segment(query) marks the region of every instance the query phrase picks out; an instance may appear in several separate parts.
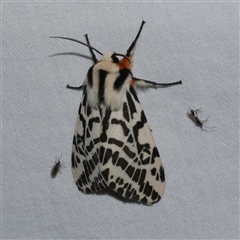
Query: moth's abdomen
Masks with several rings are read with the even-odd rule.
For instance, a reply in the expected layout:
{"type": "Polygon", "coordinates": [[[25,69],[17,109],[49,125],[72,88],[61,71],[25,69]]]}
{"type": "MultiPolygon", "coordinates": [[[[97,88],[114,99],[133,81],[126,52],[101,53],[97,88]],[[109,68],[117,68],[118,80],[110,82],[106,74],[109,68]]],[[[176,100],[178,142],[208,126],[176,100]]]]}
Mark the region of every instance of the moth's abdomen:
{"type": "Polygon", "coordinates": [[[129,88],[132,77],[131,71],[126,68],[120,68],[119,64],[113,62],[105,61],[100,61],[90,68],[87,74],[87,92],[88,97],[87,101],[92,108],[96,108],[99,105],[103,104],[108,107],[113,111],[119,110],[122,104],[122,100],[123,96],[129,88]]]}

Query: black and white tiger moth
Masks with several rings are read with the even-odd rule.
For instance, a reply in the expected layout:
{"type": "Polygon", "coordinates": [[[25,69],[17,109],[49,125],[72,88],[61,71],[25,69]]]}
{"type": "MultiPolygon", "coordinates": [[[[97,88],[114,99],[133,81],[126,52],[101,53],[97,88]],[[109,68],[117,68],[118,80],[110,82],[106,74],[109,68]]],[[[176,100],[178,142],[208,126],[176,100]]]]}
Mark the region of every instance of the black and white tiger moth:
{"type": "Polygon", "coordinates": [[[182,83],[178,82],[162,84],[133,77],[131,70],[132,64],[132,57],[135,46],[145,22],[143,21],[135,39],[127,51],[126,55],[116,53],[112,51],[107,51],[104,55],[96,49],[91,46],[87,35],[85,35],[87,44],[71,38],[59,37],[52,37],[74,41],[89,47],[94,65],[88,70],[86,79],[83,85],[79,87],[72,87],[68,85],[67,88],[76,89],[82,89],[83,93],[78,113],[73,140],[71,162],[72,160],[72,171],[75,183],[80,190],[85,193],[93,193],[98,192],[108,187],[125,198],[150,205],[160,200],[163,194],[165,185],[165,178],[164,171],[158,150],[155,143],[145,115],[135,91],[136,86],[147,87],[169,86],[182,83]],[[96,57],[93,51],[103,55],[100,61],[96,57]],[[120,61],[117,56],[123,57],[120,61]]]}

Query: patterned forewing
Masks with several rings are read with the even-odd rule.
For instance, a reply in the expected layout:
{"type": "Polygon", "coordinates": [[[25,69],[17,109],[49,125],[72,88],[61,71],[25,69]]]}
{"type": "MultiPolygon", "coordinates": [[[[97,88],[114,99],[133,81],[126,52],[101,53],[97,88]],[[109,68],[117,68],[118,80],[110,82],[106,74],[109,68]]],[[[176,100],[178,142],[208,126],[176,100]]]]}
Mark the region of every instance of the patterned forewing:
{"type": "Polygon", "coordinates": [[[123,104],[119,111],[110,111],[109,109],[105,109],[105,115],[102,124],[102,130],[100,138],[100,152],[101,172],[108,186],[123,197],[138,201],[146,204],[150,204],[159,201],[164,191],[165,182],[164,171],[159,154],[146,118],[138,99],[134,89],[130,85],[130,88],[123,97],[123,104]]]}
{"type": "Polygon", "coordinates": [[[86,89],[84,91],[80,105],[73,139],[72,152],[72,171],[74,179],[76,184],[80,190],[86,193],[97,192],[105,188],[106,186],[105,182],[100,172],[99,163],[100,165],[99,154],[99,140],[101,125],[101,118],[100,113],[98,108],[96,109],[90,108],[88,105],[86,89]]]}

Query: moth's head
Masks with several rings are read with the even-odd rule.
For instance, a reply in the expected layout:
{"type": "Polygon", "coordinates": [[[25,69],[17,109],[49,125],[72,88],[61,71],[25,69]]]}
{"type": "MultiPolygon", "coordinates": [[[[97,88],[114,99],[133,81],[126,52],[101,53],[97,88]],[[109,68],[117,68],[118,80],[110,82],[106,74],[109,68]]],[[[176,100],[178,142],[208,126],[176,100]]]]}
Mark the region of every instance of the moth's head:
{"type": "Polygon", "coordinates": [[[103,61],[107,61],[117,63],[119,62],[119,59],[117,58],[117,54],[114,52],[110,50],[108,50],[108,51],[103,54],[105,55],[103,55],[101,60],[103,61]]]}

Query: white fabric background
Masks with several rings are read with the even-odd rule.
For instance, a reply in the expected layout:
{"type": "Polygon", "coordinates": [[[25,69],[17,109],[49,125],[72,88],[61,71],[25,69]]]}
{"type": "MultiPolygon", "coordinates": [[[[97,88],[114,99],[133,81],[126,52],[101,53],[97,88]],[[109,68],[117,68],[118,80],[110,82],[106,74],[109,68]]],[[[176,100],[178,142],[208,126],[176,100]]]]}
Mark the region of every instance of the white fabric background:
{"type": "Polygon", "coordinates": [[[46,2],[2,2],[2,173],[2,239],[73,239],[104,238],[169,239],[222,238],[231,239],[239,237],[239,68],[239,2],[154,2],[46,2]],[[183,85],[157,90],[151,89],[137,93],[144,108],[164,165],[166,177],[166,188],[162,200],[151,207],[122,201],[108,194],[86,195],[78,191],[73,181],[70,162],[72,138],[80,100],[83,93],[66,89],[66,84],[81,85],[92,62],[87,48],[77,43],[56,39],[50,39],[49,36],[65,36],[85,41],[84,34],[88,33],[92,45],[103,52],[110,49],[124,54],[137,33],[142,20],[146,22],[135,51],[133,72],[135,76],[154,81],[163,82],[183,81],[183,85]],[[190,107],[194,109],[202,107],[202,119],[209,117],[206,127],[216,127],[216,131],[202,131],[185,115],[190,107]],[[61,155],[66,167],[55,179],[50,179],[50,166],[54,165],[55,157],[61,155]]]}

